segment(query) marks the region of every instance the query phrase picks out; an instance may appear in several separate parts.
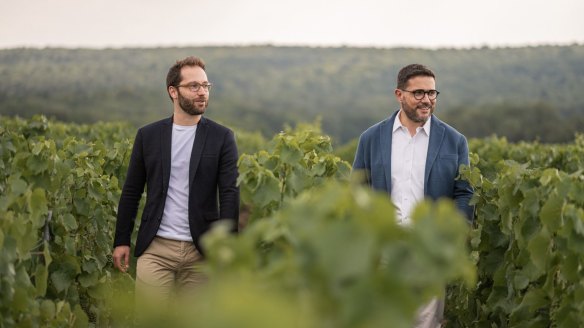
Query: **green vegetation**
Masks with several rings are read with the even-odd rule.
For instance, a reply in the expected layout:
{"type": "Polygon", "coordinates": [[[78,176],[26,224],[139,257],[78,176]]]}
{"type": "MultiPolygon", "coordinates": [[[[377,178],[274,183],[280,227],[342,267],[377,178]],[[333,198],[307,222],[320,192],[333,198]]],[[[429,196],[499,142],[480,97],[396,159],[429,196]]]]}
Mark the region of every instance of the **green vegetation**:
{"type": "Polygon", "coordinates": [[[356,137],[367,127],[391,114],[398,106],[393,97],[397,70],[407,64],[417,62],[426,64],[436,70],[438,87],[441,92],[436,113],[469,137],[484,137],[495,133],[512,141],[539,139],[545,142],[569,142],[584,125],[584,99],[580,96],[584,85],[584,45],[488,49],[441,49],[437,50],[407,49],[275,47],[269,46],[126,49],[16,49],[0,50],[0,114],[28,117],[40,113],[60,120],[87,123],[101,121],[128,121],[136,127],[171,114],[171,105],[165,90],[165,77],[169,66],[177,60],[189,55],[198,55],[207,61],[209,79],[214,82],[208,116],[244,131],[258,131],[270,137],[280,131],[285,123],[309,122],[321,116],[323,130],[337,142],[343,144],[356,137]]]}
{"type": "MultiPolygon", "coordinates": [[[[584,135],[564,144],[512,143],[503,138],[470,139],[471,167],[463,167],[462,177],[474,185],[477,220],[470,228],[450,201],[424,202],[415,208],[412,226],[405,227],[395,224],[395,210],[386,196],[347,181],[348,163],[333,154],[330,137],[322,135],[317,123],[289,128],[266,141],[255,133],[236,132],[241,149],[246,149],[239,162],[242,203],[251,218],[238,236],[229,235],[227,226],[219,224],[203,239],[209,251],[206,269],[212,279],[192,301],[174,305],[172,312],[163,307],[148,324],[178,327],[200,326],[225,327],[411,327],[416,309],[447,286],[446,325],[456,327],[578,327],[584,325],[584,287],[580,279],[584,273],[584,135]]],[[[117,122],[88,125],[66,124],[40,117],[24,120],[0,116],[0,326],[87,327],[128,326],[132,321],[132,288],[134,271],[124,275],[112,269],[111,256],[115,214],[135,128],[117,122]]]]}
{"type": "Polygon", "coordinates": [[[92,127],[50,122],[45,117],[36,117],[29,121],[3,118],[0,127],[0,288],[0,327],[25,326],[87,326],[89,321],[102,323],[107,293],[112,293],[111,256],[116,207],[131,148],[129,139],[115,139],[124,135],[122,127],[118,124],[99,124],[92,127]]]}
{"type": "Polygon", "coordinates": [[[242,202],[251,208],[251,220],[267,217],[288,201],[307,189],[320,185],[331,178],[342,180],[348,180],[351,167],[349,163],[332,154],[332,142],[330,137],[321,135],[319,125],[301,125],[294,130],[289,129],[276,135],[269,144],[264,145],[267,150],[260,150],[254,154],[242,154],[238,164],[239,174],[238,183],[241,187],[241,194],[242,202]]]}
{"type": "Polygon", "coordinates": [[[479,275],[479,282],[475,288],[453,287],[450,294],[448,310],[455,326],[467,326],[472,322],[475,327],[578,327],[584,326],[584,286],[582,282],[584,258],[584,163],[584,135],[579,135],[572,144],[562,146],[520,143],[511,145],[504,139],[473,140],[470,145],[473,152],[471,163],[472,169],[467,169],[462,175],[469,180],[474,187],[478,222],[470,237],[479,275]]]}

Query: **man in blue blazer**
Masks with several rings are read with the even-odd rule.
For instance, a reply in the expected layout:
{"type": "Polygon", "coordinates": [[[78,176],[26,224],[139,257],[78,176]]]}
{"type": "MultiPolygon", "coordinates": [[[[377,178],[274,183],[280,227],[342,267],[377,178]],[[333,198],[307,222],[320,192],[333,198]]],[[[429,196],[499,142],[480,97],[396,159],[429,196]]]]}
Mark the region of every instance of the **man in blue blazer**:
{"type": "Polygon", "coordinates": [[[136,272],[136,296],[156,291],[156,301],[167,299],[173,290],[190,290],[207,279],[195,264],[203,260],[204,250],[200,242],[201,237],[217,220],[231,221],[233,231],[237,230],[239,211],[239,190],[236,184],[238,175],[237,166],[238,154],[233,131],[202,116],[209,102],[209,91],[212,85],[208,80],[203,60],[196,57],[187,57],[170,68],[167,77],[167,92],[173,104],[173,116],[140,128],[136,136],[124,185],[119,203],[113,253],[114,266],[124,272],[128,269],[131,239],[140,200],[146,185],[146,199],[136,240],[134,255],[138,257],[136,272]]]}
{"type": "Polygon", "coordinates": [[[423,168],[423,195],[435,200],[439,198],[449,198],[454,200],[457,206],[469,221],[473,220],[473,207],[468,204],[474,192],[467,181],[456,179],[459,173],[459,168],[461,164],[469,165],[469,153],[467,141],[463,135],[447,124],[441,121],[433,114],[439,92],[435,90],[435,78],[433,72],[421,65],[409,65],[402,69],[398,86],[394,92],[397,100],[401,104],[401,108],[386,119],[368,128],[360,137],[353,165],[353,171],[363,173],[368,184],[374,189],[384,191],[391,196],[392,192],[392,183],[397,179],[392,179],[392,163],[402,160],[403,153],[395,153],[392,149],[394,130],[396,119],[402,123],[401,129],[407,129],[410,134],[416,134],[416,129],[421,128],[428,122],[430,126],[425,164],[423,168]]]}
{"type": "MultiPolygon", "coordinates": [[[[398,221],[403,224],[410,223],[410,214],[416,203],[426,198],[434,199],[443,198],[453,199],[457,207],[466,217],[472,223],[474,208],[468,204],[474,192],[468,182],[457,178],[460,164],[469,165],[469,153],[466,137],[433,115],[439,93],[436,89],[435,74],[424,65],[413,64],[402,68],[398,74],[397,87],[393,92],[401,108],[390,117],[368,128],[360,137],[353,165],[353,174],[359,174],[373,189],[387,192],[396,207],[398,221]]],[[[416,327],[439,327],[443,316],[444,300],[437,298],[419,310],[416,327]]]]}

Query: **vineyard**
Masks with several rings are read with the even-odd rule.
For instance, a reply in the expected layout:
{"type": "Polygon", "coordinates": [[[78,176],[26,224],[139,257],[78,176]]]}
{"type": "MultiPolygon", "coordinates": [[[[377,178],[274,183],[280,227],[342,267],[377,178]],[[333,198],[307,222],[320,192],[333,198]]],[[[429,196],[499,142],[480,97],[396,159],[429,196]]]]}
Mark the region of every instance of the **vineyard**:
{"type": "MultiPolygon", "coordinates": [[[[476,222],[470,227],[449,200],[418,204],[410,227],[395,224],[395,212],[386,195],[377,194],[355,182],[350,175],[350,164],[334,154],[330,137],[324,136],[317,126],[302,125],[279,132],[270,141],[255,133],[235,131],[240,152],[239,168],[242,206],[241,233],[235,237],[228,233],[229,228],[219,223],[204,239],[208,254],[205,266],[211,280],[188,302],[181,302],[152,315],[151,327],[412,327],[416,309],[435,295],[446,295],[446,327],[584,327],[584,138],[580,134],[569,144],[512,143],[497,137],[470,140],[471,166],[462,168],[460,178],[469,180],[475,189],[476,222]]],[[[28,119],[2,117],[0,125],[0,327],[129,327],[134,319],[132,312],[134,264],[125,275],[114,270],[111,259],[117,204],[125,175],[135,130],[126,124],[106,123],[83,125],[60,123],[38,116],[28,119]]]]}

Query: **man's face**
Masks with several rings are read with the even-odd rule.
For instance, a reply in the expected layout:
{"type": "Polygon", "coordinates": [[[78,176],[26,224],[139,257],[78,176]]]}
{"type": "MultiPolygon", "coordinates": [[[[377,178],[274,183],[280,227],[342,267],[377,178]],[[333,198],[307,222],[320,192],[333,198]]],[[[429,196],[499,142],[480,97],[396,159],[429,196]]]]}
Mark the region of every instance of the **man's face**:
{"type": "MultiPolygon", "coordinates": [[[[405,113],[407,120],[408,120],[421,126],[430,118],[435,109],[436,103],[436,98],[431,101],[426,93],[420,100],[415,99],[414,94],[410,92],[407,92],[396,88],[395,94],[398,101],[401,105],[401,109],[405,113]]],[[[410,79],[404,89],[408,91],[420,90],[435,90],[435,79],[428,76],[417,76],[410,79]]]]}
{"type": "MultiPolygon", "coordinates": [[[[184,112],[190,115],[203,115],[209,103],[209,90],[201,86],[197,91],[190,90],[192,89],[188,87],[177,87],[177,91],[179,105],[184,112]]],[[[189,86],[189,85],[209,83],[205,71],[201,68],[197,66],[194,67],[188,66],[182,68],[181,72],[182,80],[180,85],[185,86],[189,86]]]]}

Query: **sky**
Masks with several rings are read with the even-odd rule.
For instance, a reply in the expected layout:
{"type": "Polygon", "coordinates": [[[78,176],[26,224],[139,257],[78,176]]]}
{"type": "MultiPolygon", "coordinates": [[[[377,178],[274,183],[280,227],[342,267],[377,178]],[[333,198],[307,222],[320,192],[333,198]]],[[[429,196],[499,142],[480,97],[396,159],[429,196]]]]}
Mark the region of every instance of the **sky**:
{"type": "Polygon", "coordinates": [[[105,48],[225,45],[324,46],[449,48],[496,47],[514,47],[544,45],[584,44],[584,0],[443,0],[439,1],[421,0],[414,1],[378,0],[182,0],[38,0],[18,1],[0,0],[0,48],[30,47],[105,48]]]}

